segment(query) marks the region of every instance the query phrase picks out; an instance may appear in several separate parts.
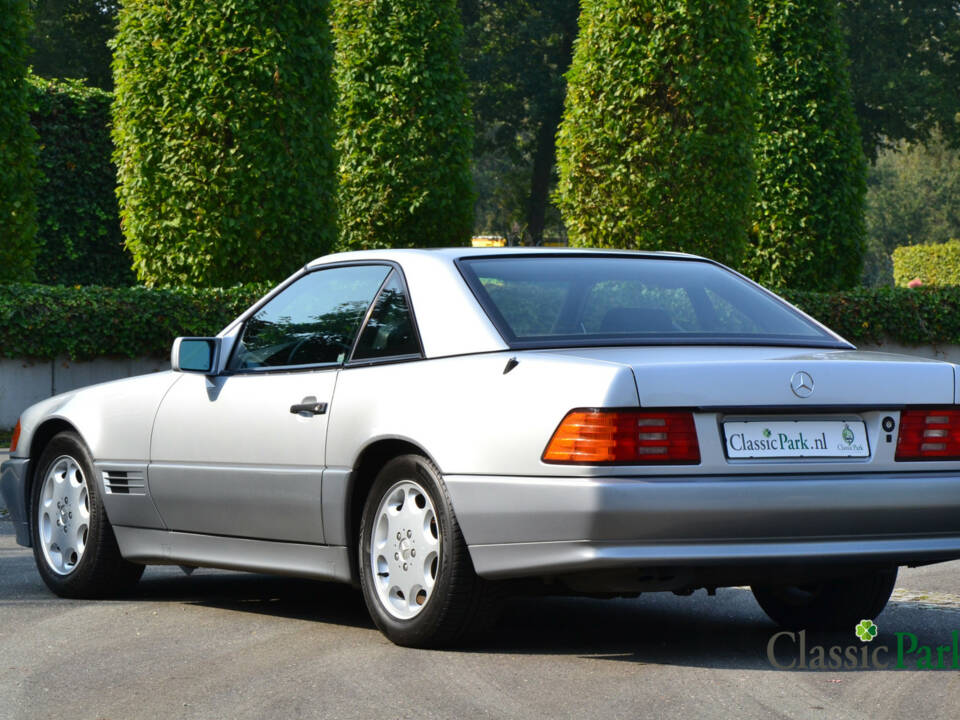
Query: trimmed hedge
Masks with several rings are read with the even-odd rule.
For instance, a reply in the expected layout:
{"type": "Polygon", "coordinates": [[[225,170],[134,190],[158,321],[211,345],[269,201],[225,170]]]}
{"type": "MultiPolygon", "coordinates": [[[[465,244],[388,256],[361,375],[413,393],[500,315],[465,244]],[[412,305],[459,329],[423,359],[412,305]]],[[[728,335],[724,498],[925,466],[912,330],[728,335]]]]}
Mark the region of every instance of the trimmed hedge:
{"type": "Polygon", "coordinates": [[[949,344],[960,344],[960,287],[922,288],[915,289],[881,287],[824,293],[797,291],[783,291],[780,295],[852,342],[881,343],[885,341],[895,341],[906,345],[949,344]]]}
{"type": "Polygon", "coordinates": [[[334,86],[331,75],[332,51],[327,0],[264,3],[257,0],[184,0],[167,4],[122,0],[115,46],[114,68],[116,83],[113,112],[121,214],[126,242],[134,256],[139,277],[148,285],[226,286],[240,282],[283,279],[291,269],[329,251],[335,240],[334,86]]]}
{"type": "Polygon", "coordinates": [[[110,115],[111,94],[97,88],[88,87],[81,80],[49,80],[30,75],[30,120],[40,140],[38,160],[40,179],[37,191],[40,253],[36,262],[36,279],[43,284],[68,284],[122,286],[133,284],[132,257],[123,244],[116,193],[116,170],[111,160],[110,115]]]}
{"type": "Polygon", "coordinates": [[[826,291],[853,287],[859,284],[865,249],[864,201],[866,189],[866,166],[852,103],[846,55],[838,20],[836,0],[754,0],[759,100],[755,153],[757,178],[753,239],[743,264],[747,274],[768,287],[826,291]]]}
{"type": "Polygon", "coordinates": [[[892,255],[894,281],[897,286],[905,286],[911,281],[918,278],[927,286],[960,286],[960,240],[953,240],[945,243],[908,246],[902,246],[895,249],[892,255]]]}
{"type": "Polygon", "coordinates": [[[31,27],[30,3],[26,0],[0,0],[0,282],[23,282],[34,280],[34,262],[39,248],[36,238],[36,204],[35,191],[36,170],[35,143],[36,135],[29,123],[28,110],[28,89],[26,84],[28,48],[27,37],[31,27]]]}
{"type": "Polygon", "coordinates": [[[339,190],[340,249],[466,245],[472,231],[474,198],[470,165],[473,125],[460,56],[462,29],[456,0],[335,0],[333,30],[336,46],[335,72],[339,95],[338,116],[339,126],[340,185],[339,190]]]}
{"type": "Polygon", "coordinates": [[[134,357],[168,355],[173,339],[179,335],[208,336],[216,334],[269,289],[266,285],[238,286],[226,289],[151,289],[143,287],[118,288],[29,285],[0,285],[0,356],[51,359],[60,355],[78,361],[104,355],[134,357]]]}
{"type": "MultiPolygon", "coordinates": [[[[213,336],[270,289],[268,285],[251,285],[222,289],[172,289],[77,287],[26,285],[0,286],[0,357],[51,359],[60,355],[76,361],[104,355],[135,357],[168,355],[173,338],[180,335],[213,336]]],[[[960,343],[960,287],[908,289],[898,288],[862,288],[845,292],[823,293],[792,291],[782,293],[785,298],[851,341],[874,343],[892,340],[908,345],[960,343]]]]}
{"type": "Polygon", "coordinates": [[[747,0],[720,3],[698,0],[687,2],[619,0],[584,0],[568,83],[565,112],[557,137],[557,158],[560,178],[556,197],[573,245],[686,251],[711,257],[737,268],[747,240],[753,183],[752,149],[755,78],[747,0]]]}

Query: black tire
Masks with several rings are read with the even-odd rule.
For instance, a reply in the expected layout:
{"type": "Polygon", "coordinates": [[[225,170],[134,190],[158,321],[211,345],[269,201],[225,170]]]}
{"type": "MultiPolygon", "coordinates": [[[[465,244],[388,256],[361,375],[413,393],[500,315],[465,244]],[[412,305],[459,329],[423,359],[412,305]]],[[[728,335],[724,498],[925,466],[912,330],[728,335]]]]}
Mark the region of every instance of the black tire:
{"type": "MultiPolygon", "coordinates": [[[[92,458],[79,436],[72,432],[61,432],[53,437],[44,449],[37,462],[31,494],[30,515],[31,537],[35,559],[41,577],[49,589],[61,597],[76,598],[91,598],[115,596],[128,590],[138,581],[144,570],[144,566],[126,561],[122,557],[104,508],[92,458]],[[87,486],[86,504],[89,514],[87,525],[85,546],[76,563],[64,572],[58,572],[44,554],[42,532],[39,511],[46,478],[56,464],[62,463],[64,459],[74,460],[87,486]]],[[[51,522],[52,532],[58,532],[61,528],[51,522]]]]}
{"type": "Polygon", "coordinates": [[[772,585],[751,587],[757,601],[766,614],[782,627],[793,630],[803,629],[837,631],[852,630],[860,620],[876,618],[885,607],[893,590],[897,576],[897,568],[876,570],[856,576],[803,585],[772,585]]]}
{"type": "Polygon", "coordinates": [[[439,471],[431,461],[419,455],[404,455],[390,460],[379,472],[366,500],[359,531],[359,562],[361,586],[366,605],[375,625],[395,644],[408,647],[431,648],[448,646],[467,636],[489,627],[496,621],[501,599],[499,586],[476,576],[446,488],[439,471]],[[388,611],[375,588],[370,549],[377,519],[376,515],[385,496],[396,484],[408,480],[414,481],[427,493],[435,511],[440,541],[439,559],[434,585],[422,609],[411,619],[399,619],[388,611]]]}

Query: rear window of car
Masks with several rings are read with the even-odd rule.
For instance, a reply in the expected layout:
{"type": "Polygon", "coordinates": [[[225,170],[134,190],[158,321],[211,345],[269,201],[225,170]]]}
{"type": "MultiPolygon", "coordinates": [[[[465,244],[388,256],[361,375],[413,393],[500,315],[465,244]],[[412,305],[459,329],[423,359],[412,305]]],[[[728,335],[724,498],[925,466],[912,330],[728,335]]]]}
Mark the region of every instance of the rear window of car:
{"type": "Polygon", "coordinates": [[[488,315],[510,345],[523,347],[576,346],[633,344],[759,344],[848,347],[780,299],[718,265],[707,261],[636,256],[540,256],[463,257],[457,264],[488,315]]]}

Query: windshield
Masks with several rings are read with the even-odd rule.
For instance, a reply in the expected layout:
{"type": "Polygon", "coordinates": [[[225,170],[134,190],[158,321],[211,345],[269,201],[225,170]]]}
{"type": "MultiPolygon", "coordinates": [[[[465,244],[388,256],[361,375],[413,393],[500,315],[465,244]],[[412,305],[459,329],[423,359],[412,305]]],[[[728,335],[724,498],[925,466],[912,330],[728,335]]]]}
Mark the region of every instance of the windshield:
{"type": "Polygon", "coordinates": [[[514,347],[549,347],[638,344],[757,344],[848,347],[776,297],[715,264],[704,261],[633,256],[540,256],[463,257],[458,263],[470,287],[504,338],[514,347]]]}

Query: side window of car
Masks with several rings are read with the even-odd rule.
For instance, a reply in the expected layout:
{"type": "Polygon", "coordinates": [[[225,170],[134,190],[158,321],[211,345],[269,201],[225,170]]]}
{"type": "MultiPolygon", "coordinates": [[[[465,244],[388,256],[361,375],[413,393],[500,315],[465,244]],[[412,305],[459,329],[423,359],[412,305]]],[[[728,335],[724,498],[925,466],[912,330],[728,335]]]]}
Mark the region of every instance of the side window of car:
{"type": "Polygon", "coordinates": [[[233,370],[340,363],[349,352],[360,325],[370,305],[391,269],[380,264],[329,268],[309,273],[286,288],[247,320],[229,366],[233,370]]]}
{"type": "Polygon", "coordinates": [[[419,355],[421,350],[411,317],[409,306],[399,274],[395,270],[381,290],[369,319],[360,336],[352,360],[360,360],[412,355],[419,355]]]}

